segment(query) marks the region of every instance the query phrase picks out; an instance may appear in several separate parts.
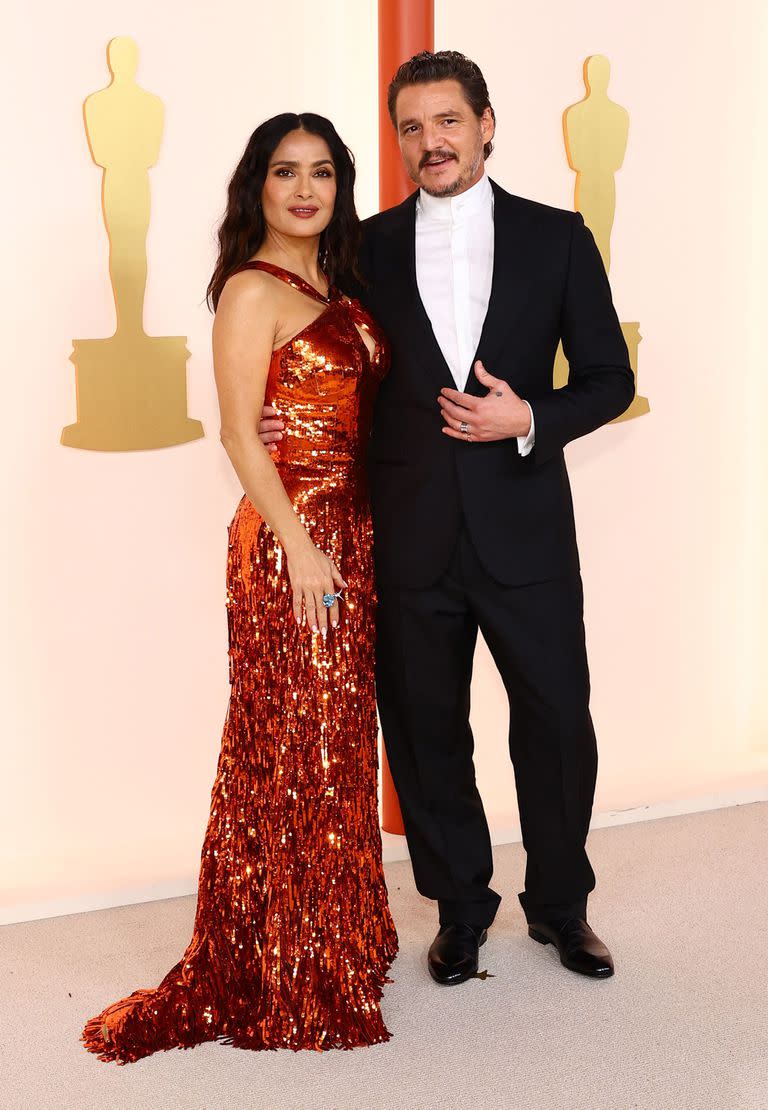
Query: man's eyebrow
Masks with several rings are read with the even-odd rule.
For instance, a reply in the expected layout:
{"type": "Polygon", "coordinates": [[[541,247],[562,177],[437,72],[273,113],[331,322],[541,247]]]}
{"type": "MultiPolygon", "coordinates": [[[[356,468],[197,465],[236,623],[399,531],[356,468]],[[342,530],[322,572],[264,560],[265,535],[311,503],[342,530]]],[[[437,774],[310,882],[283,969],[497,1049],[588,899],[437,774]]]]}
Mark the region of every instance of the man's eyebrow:
{"type": "MultiPolygon", "coordinates": [[[[298,167],[300,163],[294,160],[278,160],[270,163],[271,166],[279,165],[294,168],[298,167]]],[[[333,165],[332,159],[324,158],[312,163],[312,167],[315,168],[325,165],[333,165]]]]}
{"type": "MultiPolygon", "coordinates": [[[[436,119],[452,118],[461,117],[462,113],[460,109],[458,110],[449,109],[434,114],[431,118],[436,119]]],[[[420,123],[417,119],[412,118],[400,121],[400,128],[420,123]]]]}

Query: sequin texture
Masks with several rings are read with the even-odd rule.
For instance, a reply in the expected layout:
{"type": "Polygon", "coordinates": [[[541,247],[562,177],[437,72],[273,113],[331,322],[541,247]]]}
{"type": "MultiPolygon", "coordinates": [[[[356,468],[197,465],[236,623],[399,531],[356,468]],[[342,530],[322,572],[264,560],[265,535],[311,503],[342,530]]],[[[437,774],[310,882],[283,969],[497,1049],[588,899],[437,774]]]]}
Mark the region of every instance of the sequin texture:
{"type": "Polygon", "coordinates": [[[285,487],[314,542],[335,561],[348,583],[338,627],[324,638],[296,625],[286,561],[274,534],[244,495],[228,528],[227,593],[230,695],[202,856],[193,936],[184,955],[155,989],[136,991],[88,1021],[81,1039],[103,1061],[131,1062],[160,1050],[219,1039],[242,1049],[332,1049],[374,1044],[390,1039],[380,1011],[382,989],[398,947],[383,874],[377,802],[377,729],[374,682],[374,590],[371,528],[364,465],[373,400],[388,363],[387,347],[378,327],[359,304],[332,290],[327,301],[284,270],[258,265],[326,304],[322,314],[271,357],[266,396],[285,420],[287,431],[274,458],[285,487]],[[370,333],[376,348],[371,355],[357,327],[370,333]]]}

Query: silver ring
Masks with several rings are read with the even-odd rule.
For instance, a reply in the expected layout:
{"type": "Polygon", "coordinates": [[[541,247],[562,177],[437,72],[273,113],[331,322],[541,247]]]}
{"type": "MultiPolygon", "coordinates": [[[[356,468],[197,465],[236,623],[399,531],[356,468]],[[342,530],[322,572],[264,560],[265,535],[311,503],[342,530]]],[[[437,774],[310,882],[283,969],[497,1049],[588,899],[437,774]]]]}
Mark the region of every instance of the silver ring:
{"type": "Polygon", "coordinates": [[[324,593],[322,599],[323,603],[326,608],[331,608],[335,603],[337,599],[343,600],[342,596],[342,589],[336,593],[324,593]]]}
{"type": "Polygon", "coordinates": [[[459,426],[460,433],[467,435],[470,430],[469,424],[462,421],[459,426]]]}

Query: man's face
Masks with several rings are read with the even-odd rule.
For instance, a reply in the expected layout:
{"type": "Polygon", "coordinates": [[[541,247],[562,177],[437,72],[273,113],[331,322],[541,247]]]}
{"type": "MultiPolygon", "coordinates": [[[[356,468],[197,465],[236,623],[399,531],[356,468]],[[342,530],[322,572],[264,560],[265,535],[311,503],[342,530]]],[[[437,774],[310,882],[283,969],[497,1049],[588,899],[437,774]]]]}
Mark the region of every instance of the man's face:
{"type": "Polygon", "coordinates": [[[396,126],[401,153],[409,176],[428,193],[435,196],[451,196],[465,191],[481,178],[484,165],[483,146],[494,134],[494,125],[490,109],[486,108],[482,117],[478,118],[466,98],[460,83],[454,79],[406,86],[399,92],[396,103],[396,126]]]}

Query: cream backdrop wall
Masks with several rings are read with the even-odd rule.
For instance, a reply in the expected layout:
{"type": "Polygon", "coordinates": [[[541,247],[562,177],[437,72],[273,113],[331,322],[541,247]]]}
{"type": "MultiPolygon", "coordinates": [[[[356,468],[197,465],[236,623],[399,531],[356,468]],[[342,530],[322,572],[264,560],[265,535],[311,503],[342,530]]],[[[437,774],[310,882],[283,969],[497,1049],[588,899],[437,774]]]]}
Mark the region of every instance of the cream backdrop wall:
{"type": "MultiPolygon", "coordinates": [[[[237,0],[219,8],[77,0],[65,10],[46,2],[33,21],[17,2],[6,60],[3,270],[5,384],[4,435],[6,605],[0,825],[1,905],[5,921],[193,890],[228,691],[224,578],[226,533],[240,490],[218,440],[217,408],[210,361],[210,316],[202,303],[227,179],[254,124],[279,110],[308,108],[331,115],[358,157],[360,214],[376,210],[376,10],[374,0],[334,0],[320,7],[301,1],[284,13],[269,3],[237,0]],[[189,415],[202,419],[207,438],[183,447],[123,455],[61,448],[59,430],[76,416],[70,340],[111,334],[114,324],[100,208],[100,172],[90,161],[82,123],[83,97],[106,84],[105,44],[115,34],[130,34],[142,48],[138,81],[166,103],[165,135],[153,182],[145,329],[188,336],[189,415]]],[[[611,95],[631,112],[629,151],[619,181],[611,276],[621,317],[641,322],[640,381],[654,412],[635,423],[606,429],[568,449],[583,558],[596,720],[602,747],[597,821],[765,795],[766,542],[765,356],[758,316],[765,311],[766,151],[755,136],[768,128],[766,88],[757,81],[768,42],[764,13],[745,0],[730,5],[727,25],[690,0],[674,5],[648,0],[641,20],[598,0],[535,7],[484,0],[476,6],[437,0],[436,47],[459,47],[483,65],[500,123],[490,172],[505,188],[570,208],[573,182],[562,150],[561,111],[582,96],[581,63],[588,53],[605,52],[614,64],[611,95]]],[[[497,840],[516,835],[514,784],[505,751],[506,710],[500,684],[481,645],[473,690],[478,774],[497,840]]],[[[386,837],[389,856],[402,852],[402,840],[386,837]]]]}
{"type": "MultiPolygon", "coordinates": [[[[766,795],[766,617],[768,449],[761,431],[768,403],[765,328],[768,227],[765,211],[768,35],[765,4],[739,1],[727,13],[686,0],[672,5],[652,0],[640,10],[603,0],[533,6],[484,0],[470,21],[460,0],[443,0],[436,7],[436,49],[457,45],[483,67],[498,118],[496,148],[488,172],[510,190],[557,206],[572,207],[574,176],[565,163],[561,111],[584,95],[580,64],[590,53],[606,54],[613,65],[609,96],[630,111],[629,146],[617,179],[617,207],[612,239],[611,282],[621,320],[640,320],[639,383],[653,410],[640,420],[606,428],[567,448],[580,540],[600,767],[596,809],[606,823],[620,809],[634,817],[766,795]]],[[[503,690],[484,653],[474,691],[474,719],[484,748],[507,722],[503,690]]],[[[481,762],[479,785],[501,829],[512,775],[501,762],[481,762]]]]}
{"type": "Polygon", "coordinates": [[[5,141],[3,303],[9,310],[5,334],[4,462],[9,619],[4,682],[0,882],[8,914],[17,916],[190,889],[197,868],[228,695],[225,598],[226,530],[242,492],[218,439],[218,412],[210,358],[211,316],[202,301],[215,256],[214,233],[224,204],[227,181],[255,124],[279,111],[311,109],[331,116],[360,161],[360,211],[377,209],[377,57],[375,0],[319,6],[299,0],[289,9],[260,0],[219,5],[79,0],[65,9],[46,2],[33,20],[20,2],[4,74],[9,84],[5,141]],[[60,447],[60,428],[75,418],[74,371],[68,360],[72,338],[108,335],[115,328],[100,203],[101,173],[91,162],[82,120],[83,97],[108,83],[106,42],[118,33],[132,36],[142,49],[137,80],[165,103],[165,129],[159,163],[151,172],[152,202],[145,326],[149,334],[187,334],[189,413],[203,421],[207,437],[182,447],[119,455],[60,447]]]}

